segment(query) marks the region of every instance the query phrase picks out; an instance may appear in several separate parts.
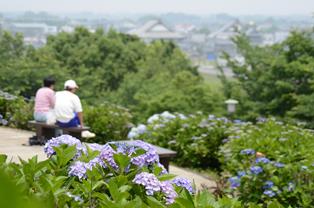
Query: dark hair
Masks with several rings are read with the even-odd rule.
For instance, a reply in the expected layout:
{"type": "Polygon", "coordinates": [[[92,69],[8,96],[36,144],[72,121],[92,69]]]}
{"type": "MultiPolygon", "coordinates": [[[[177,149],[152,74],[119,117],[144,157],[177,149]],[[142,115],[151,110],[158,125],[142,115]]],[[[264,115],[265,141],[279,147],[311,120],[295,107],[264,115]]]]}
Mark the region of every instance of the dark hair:
{"type": "Polygon", "coordinates": [[[52,77],[46,77],[43,81],[44,86],[46,87],[50,87],[50,86],[55,84],[55,79],[52,77]]]}

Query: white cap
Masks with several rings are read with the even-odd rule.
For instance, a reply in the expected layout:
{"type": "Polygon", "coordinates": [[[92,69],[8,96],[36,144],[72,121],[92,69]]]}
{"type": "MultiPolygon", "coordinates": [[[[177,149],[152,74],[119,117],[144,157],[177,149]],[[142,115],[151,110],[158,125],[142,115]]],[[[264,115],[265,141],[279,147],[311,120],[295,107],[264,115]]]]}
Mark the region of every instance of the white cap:
{"type": "Polygon", "coordinates": [[[66,89],[67,88],[74,89],[75,88],[79,88],[74,80],[67,80],[64,84],[64,88],[66,89]]]}

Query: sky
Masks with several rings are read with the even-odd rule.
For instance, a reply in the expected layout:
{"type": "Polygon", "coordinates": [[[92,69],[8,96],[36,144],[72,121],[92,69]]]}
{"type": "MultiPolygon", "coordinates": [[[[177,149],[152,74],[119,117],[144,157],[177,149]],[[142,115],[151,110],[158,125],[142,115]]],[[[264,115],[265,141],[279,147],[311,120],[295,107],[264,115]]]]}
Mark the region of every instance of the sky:
{"type": "Polygon", "coordinates": [[[111,14],[120,13],[157,13],[178,12],[202,15],[208,14],[225,13],[237,15],[309,15],[314,14],[314,0],[109,0],[30,0],[0,0],[0,12],[29,11],[44,11],[57,13],[66,12],[84,12],[107,13],[111,14]]]}

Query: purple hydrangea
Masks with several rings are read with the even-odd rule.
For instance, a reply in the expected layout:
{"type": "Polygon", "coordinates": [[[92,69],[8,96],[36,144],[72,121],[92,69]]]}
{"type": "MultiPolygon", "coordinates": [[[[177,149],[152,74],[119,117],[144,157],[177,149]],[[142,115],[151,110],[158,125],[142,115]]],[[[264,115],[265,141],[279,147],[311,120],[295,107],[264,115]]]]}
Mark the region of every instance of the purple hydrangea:
{"type": "Polygon", "coordinates": [[[249,168],[251,169],[250,170],[253,174],[257,175],[262,172],[263,172],[263,169],[259,166],[253,166],[249,168]]]}
{"type": "Polygon", "coordinates": [[[157,165],[157,166],[161,168],[162,170],[160,174],[161,175],[168,174],[168,172],[162,164],[158,162],[157,165]]]}
{"type": "Polygon", "coordinates": [[[164,182],[160,182],[160,185],[161,191],[164,195],[164,198],[166,202],[166,204],[171,204],[176,200],[174,199],[178,196],[177,195],[176,191],[175,191],[173,186],[170,181],[162,181],[164,182]]]}
{"type": "Polygon", "coordinates": [[[251,149],[243,149],[245,150],[241,150],[240,154],[243,155],[254,155],[255,154],[255,150],[251,149]]]}
{"type": "Polygon", "coordinates": [[[69,175],[72,176],[76,176],[81,180],[82,178],[86,178],[86,163],[80,161],[76,161],[75,163],[70,166],[69,175]]]}
{"type": "Polygon", "coordinates": [[[259,158],[258,158],[254,161],[257,163],[262,163],[267,164],[271,161],[267,158],[265,157],[261,157],[259,158]]]}
{"type": "Polygon", "coordinates": [[[104,145],[102,145],[95,143],[90,143],[92,144],[88,144],[88,146],[91,150],[95,151],[99,151],[100,152],[104,149],[104,145]]]}
{"type": "Polygon", "coordinates": [[[150,196],[151,196],[156,192],[157,192],[161,191],[160,184],[161,186],[160,182],[155,175],[150,173],[144,172],[137,174],[133,180],[134,183],[140,185],[144,186],[146,191],[146,194],[150,196]]]}
{"type": "Polygon", "coordinates": [[[75,158],[76,158],[82,155],[82,153],[86,152],[86,149],[80,141],[81,140],[76,139],[76,138],[69,135],[61,135],[61,136],[54,138],[50,139],[45,145],[44,148],[44,152],[48,155],[46,156],[50,157],[55,154],[54,147],[57,147],[63,144],[65,144],[69,146],[76,146],[77,152],[75,156],[75,158]]]}
{"type": "Polygon", "coordinates": [[[95,158],[91,160],[87,163],[85,165],[86,169],[92,170],[93,168],[94,167],[98,165],[99,165],[104,168],[106,168],[106,164],[98,157],[95,157],[95,158]]]}
{"type": "Polygon", "coordinates": [[[182,187],[189,191],[191,194],[194,193],[194,192],[191,181],[187,179],[179,177],[178,177],[174,179],[173,178],[172,183],[180,187],[182,187]]]}
{"type": "Polygon", "coordinates": [[[131,159],[132,164],[136,165],[140,167],[145,166],[143,165],[148,165],[156,163],[160,162],[159,161],[159,157],[157,153],[155,148],[151,145],[140,140],[136,140],[129,144],[132,145],[136,147],[144,149],[146,152],[147,153],[138,156],[131,159]]]}
{"type": "Polygon", "coordinates": [[[270,190],[265,190],[263,193],[263,194],[269,196],[267,197],[272,197],[276,195],[276,193],[274,191],[270,190]]]}
{"type": "Polygon", "coordinates": [[[117,153],[116,152],[107,142],[107,144],[102,147],[104,147],[100,153],[99,156],[99,158],[116,170],[120,169],[119,168],[115,161],[114,160],[113,155],[117,153]]]}
{"type": "Polygon", "coordinates": [[[8,123],[9,122],[5,119],[1,119],[1,121],[2,125],[6,126],[8,123]]]}

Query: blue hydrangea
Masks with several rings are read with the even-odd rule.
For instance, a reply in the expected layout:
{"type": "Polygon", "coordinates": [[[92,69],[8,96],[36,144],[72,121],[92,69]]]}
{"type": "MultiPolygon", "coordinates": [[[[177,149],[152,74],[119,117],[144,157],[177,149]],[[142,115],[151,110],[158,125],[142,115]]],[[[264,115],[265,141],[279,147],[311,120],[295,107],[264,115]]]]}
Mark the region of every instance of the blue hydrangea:
{"type": "Polygon", "coordinates": [[[240,185],[240,178],[236,176],[234,177],[229,178],[230,186],[232,189],[238,188],[240,185]]]}
{"type": "Polygon", "coordinates": [[[265,190],[263,193],[263,194],[269,196],[267,197],[272,197],[276,195],[276,193],[274,191],[270,190],[265,190]]]}
{"type": "Polygon", "coordinates": [[[257,163],[262,163],[267,164],[271,161],[265,157],[261,157],[259,158],[258,158],[254,161],[257,163]]]}
{"type": "Polygon", "coordinates": [[[46,156],[50,157],[55,154],[55,152],[53,148],[56,147],[60,146],[63,144],[65,144],[71,146],[76,146],[77,152],[75,156],[75,158],[76,158],[82,155],[82,153],[86,153],[86,149],[80,141],[81,140],[76,139],[76,138],[69,135],[61,135],[61,136],[48,140],[44,147],[44,152],[48,155],[46,156]]]}
{"type": "Polygon", "coordinates": [[[136,184],[144,186],[146,191],[146,194],[150,196],[154,195],[155,192],[157,192],[161,191],[160,182],[155,175],[150,173],[144,172],[143,172],[136,175],[132,182],[136,184]]]}
{"type": "Polygon", "coordinates": [[[187,179],[179,177],[176,177],[176,178],[172,180],[172,183],[180,187],[182,187],[189,191],[191,194],[194,193],[194,192],[191,181],[187,179]]]}
{"type": "Polygon", "coordinates": [[[238,171],[237,174],[239,177],[242,177],[246,175],[246,172],[244,171],[238,171]]]}
{"type": "Polygon", "coordinates": [[[262,172],[263,172],[263,169],[259,166],[254,166],[250,167],[251,174],[252,173],[254,174],[257,175],[262,172]]]}
{"type": "Polygon", "coordinates": [[[255,150],[251,149],[243,149],[245,150],[241,150],[240,154],[243,155],[254,155],[255,154],[255,150]]]}
{"type": "Polygon", "coordinates": [[[285,165],[284,164],[279,162],[275,162],[274,165],[275,167],[279,168],[283,168],[285,165]]]}
{"type": "Polygon", "coordinates": [[[264,184],[263,188],[265,189],[269,189],[273,187],[274,185],[275,184],[271,181],[266,181],[264,184]]]}

